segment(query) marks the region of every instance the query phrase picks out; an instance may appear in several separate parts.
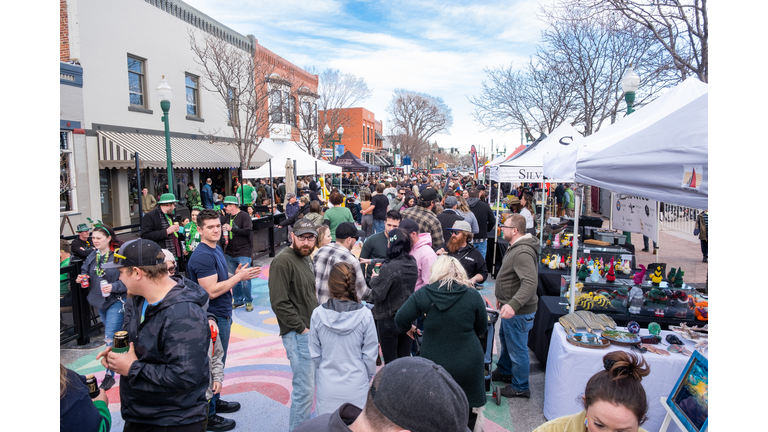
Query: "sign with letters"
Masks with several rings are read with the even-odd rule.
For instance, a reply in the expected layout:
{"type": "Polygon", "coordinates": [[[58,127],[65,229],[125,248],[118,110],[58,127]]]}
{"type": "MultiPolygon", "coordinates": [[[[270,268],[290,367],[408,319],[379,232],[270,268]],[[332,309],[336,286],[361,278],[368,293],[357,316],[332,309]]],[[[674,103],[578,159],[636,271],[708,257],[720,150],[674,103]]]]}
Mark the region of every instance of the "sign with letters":
{"type": "Polygon", "coordinates": [[[619,230],[640,233],[652,239],[653,241],[658,242],[657,233],[657,225],[659,221],[659,217],[657,211],[657,201],[634,196],[621,196],[614,193],[611,203],[613,207],[613,228],[619,230]]]}

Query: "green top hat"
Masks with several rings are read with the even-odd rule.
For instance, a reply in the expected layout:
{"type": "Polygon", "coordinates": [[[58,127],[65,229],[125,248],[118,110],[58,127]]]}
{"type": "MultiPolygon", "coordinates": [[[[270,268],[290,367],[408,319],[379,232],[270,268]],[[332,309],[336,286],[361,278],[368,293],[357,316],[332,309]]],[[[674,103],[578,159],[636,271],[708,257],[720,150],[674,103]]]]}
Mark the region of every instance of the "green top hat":
{"type": "Polygon", "coordinates": [[[78,223],[76,231],[77,233],[89,231],[87,224],[83,223],[79,224],[78,223]]]}
{"type": "Polygon", "coordinates": [[[224,198],[223,205],[229,205],[233,204],[235,205],[239,205],[239,203],[236,197],[234,196],[227,196],[224,198]]]}
{"type": "Polygon", "coordinates": [[[166,193],[161,195],[160,199],[157,204],[162,204],[177,203],[178,201],[173,193],[166,193]]]}

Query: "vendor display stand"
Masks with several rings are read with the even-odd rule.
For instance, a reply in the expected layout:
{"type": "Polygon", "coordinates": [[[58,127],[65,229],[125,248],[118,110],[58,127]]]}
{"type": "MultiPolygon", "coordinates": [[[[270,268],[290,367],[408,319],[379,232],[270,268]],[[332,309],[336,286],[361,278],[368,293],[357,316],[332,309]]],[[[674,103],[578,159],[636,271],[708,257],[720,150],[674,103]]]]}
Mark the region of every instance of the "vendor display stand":
{"type": "MultiPolygon", "coordinates": [[[[562,326],[558,322],[554,327],[548,357],[546,372],[544,404],[544,416],[549,420],[579,412],[584,409],[578,402],[579,397],[583,395],[587,382],[595,373],[604,370],[602,357],[608,352],[619,350],[632,352],[629,347],[613,345],[606,349],[591,349],[574,346],[566,341],[566,334],[562,326]]],[[[650,368],[650,374],[641,381],[650,402],[647,422],[641,426],[648,431],[659,431],[667,413],[660,400],[670,394],[689,359],[685,355],[672,353],[668,357],[650,353],[643,354],[650,368]]],[[[683,340],[685,347],[694,352],[694,342],[683,340]]],[[[679,431],[676,425],[671,425],[668,431],[679,431]]],[[[661,335],[663,340],[670,332],[663,330],[661,335]]],[[[642,326],[641,334],[648,334],[646,326],[642,326]]],[[[660,344],[655,346],[666,349],[664,345],[660,344]]]]}

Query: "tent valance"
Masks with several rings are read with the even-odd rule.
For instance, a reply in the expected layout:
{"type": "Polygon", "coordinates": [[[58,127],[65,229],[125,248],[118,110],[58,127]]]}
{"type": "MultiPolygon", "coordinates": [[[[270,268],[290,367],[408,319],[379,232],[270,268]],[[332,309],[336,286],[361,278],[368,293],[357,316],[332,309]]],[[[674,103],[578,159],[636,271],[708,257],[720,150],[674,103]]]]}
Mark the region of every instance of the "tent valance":
{"type": "Polygon", "coordinates": [[[372,165],[365,162],[347,150],[347,151],[330,164],[343,168],[342,169],[346,172],[376,172],[380,171],[379,166],[372,165]]]}

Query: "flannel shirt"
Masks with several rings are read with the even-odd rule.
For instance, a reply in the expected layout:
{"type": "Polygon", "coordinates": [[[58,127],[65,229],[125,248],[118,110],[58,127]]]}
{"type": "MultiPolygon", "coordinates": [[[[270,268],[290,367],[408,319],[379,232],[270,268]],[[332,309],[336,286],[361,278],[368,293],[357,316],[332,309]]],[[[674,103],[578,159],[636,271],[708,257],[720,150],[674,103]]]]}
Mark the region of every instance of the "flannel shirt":
{"type": "Polygon", "coordinates": [[[438,219],[432,211],[418,205],[413,207],[405,209],[401,213],[403,219],[410,219],[416,222],[419,227],[419,233],[430,233],[432,240],[432,247],[435,251],[445,242],[442,227],[438,219]]]}
{"type": "Polygon", "coordinates": [[[329,275],[333,265],[339,262],[345,262],[350,264],[355,269],[356,275],[355,287],[359,300],[367,300],[370,292],[365,281],[365,277],[363,273],[358,259],[347,249],[343,246],[337,243],[331,243],[317,250],[313,259],[315,274],[316,291],[319,304],[323,304],[331,297],[328,286],[329,275]]]}

